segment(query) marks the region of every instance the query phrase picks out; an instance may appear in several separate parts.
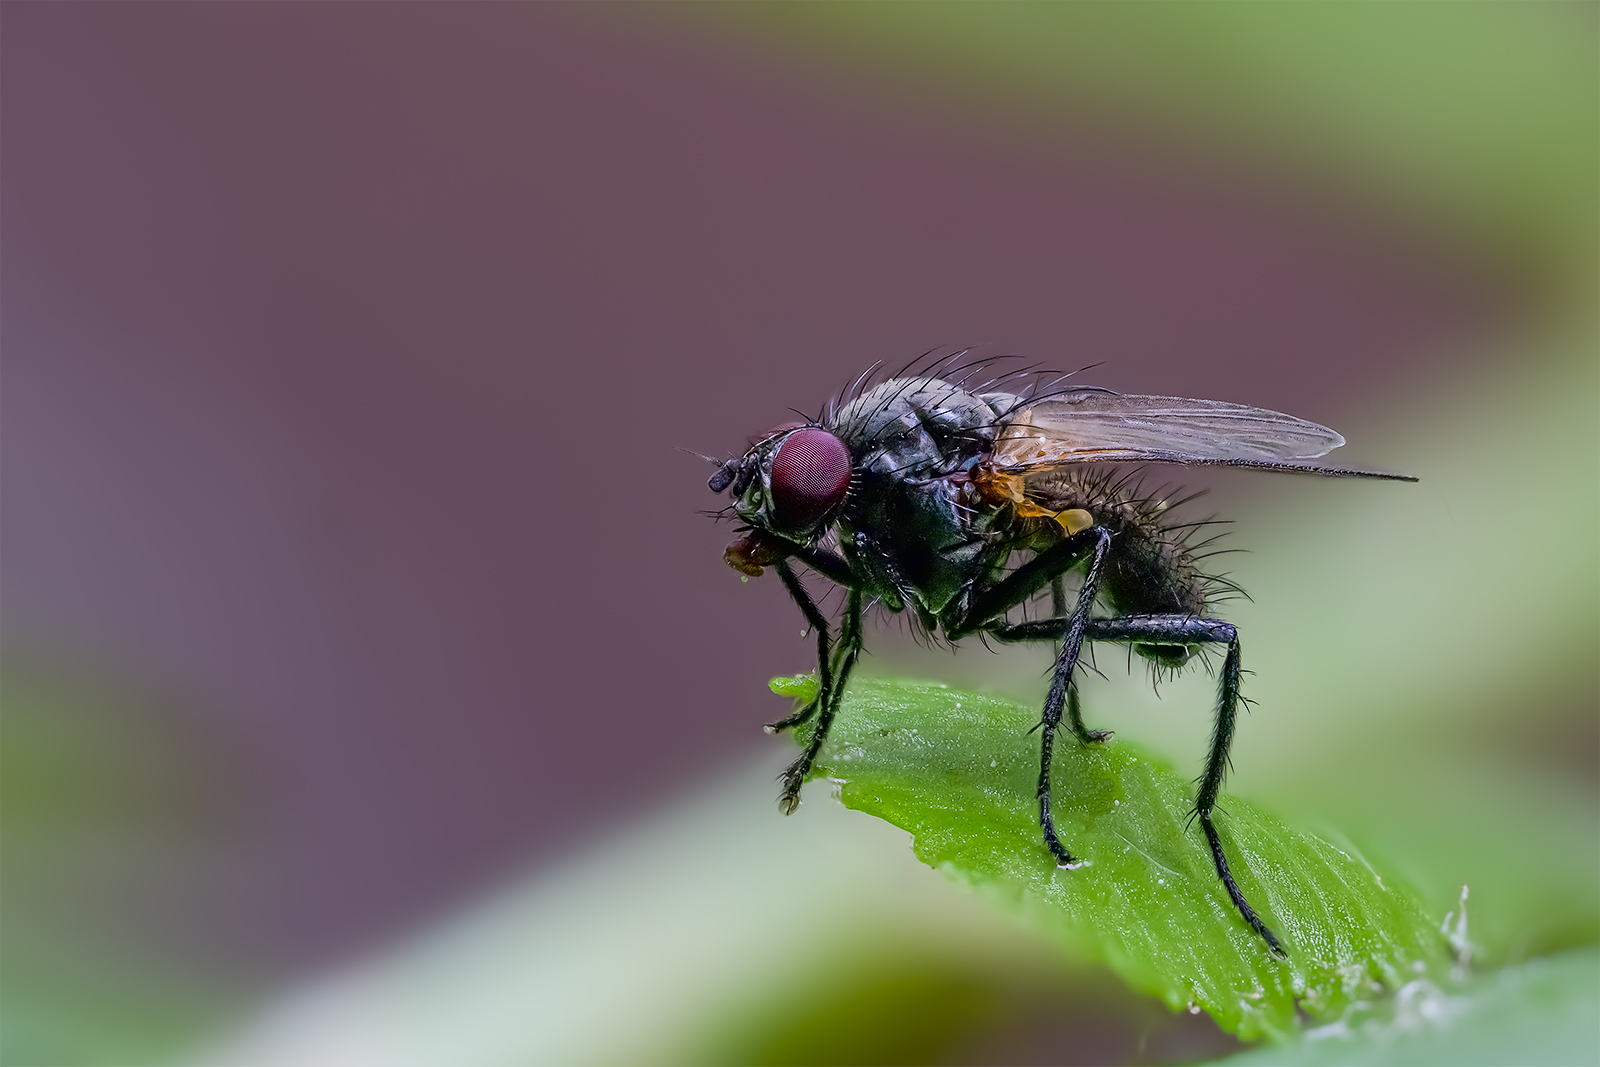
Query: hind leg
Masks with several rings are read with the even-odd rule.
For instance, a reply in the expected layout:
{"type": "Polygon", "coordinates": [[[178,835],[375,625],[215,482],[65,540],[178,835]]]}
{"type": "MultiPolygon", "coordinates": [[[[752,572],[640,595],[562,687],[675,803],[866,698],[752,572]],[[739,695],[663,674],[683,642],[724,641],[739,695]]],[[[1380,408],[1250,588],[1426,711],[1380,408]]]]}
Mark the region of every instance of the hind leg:
{"type": "MultiPolygon", "coordinates": [[[[1240,647],[1236,627],[1223,621],[1183,615],[1148,615],[1089,619],[1085,635],[1088,640],[1126,643],[1183,645],[1222,644],[1228,648],[1219,680],[1219,690],[1214,729],[1205,766],[1196,795],[1194,814],[1200,823],[1217,875],[1231,901],[1249,927],[1265,940],[1272,952],[1281,958],[1287,957],[1280,941],[1252,907],[1235,881],[1213,817],[1216,803],[1227,767],[1236,720],[1241,670],[1240,647]]],[[[1062,620],[1056,618],[993,628],[987,632],[1001,641],[1048,640],[1059,634],[1062,620]]]]}
{"type": "Polygon", "coordinates": [[[1204,771],[1197,791],[1194,811],[1206,838],[1216,872],[1229,897],[1243,918],[1266,942],[1276,956],[1286,959],[1286,953],[1275,934],[1259,917],[1234,880],[1222,843],[1212,818],[1227,766],[1236,719],[1241,673],[1240,645],[1236,627],[1223,621],[1175,615],[1155,615],[1093,620],[1089,639],[1158,644],[1226,644],[1227,651],[1220,674],[1214,729],[1204,771]]]}

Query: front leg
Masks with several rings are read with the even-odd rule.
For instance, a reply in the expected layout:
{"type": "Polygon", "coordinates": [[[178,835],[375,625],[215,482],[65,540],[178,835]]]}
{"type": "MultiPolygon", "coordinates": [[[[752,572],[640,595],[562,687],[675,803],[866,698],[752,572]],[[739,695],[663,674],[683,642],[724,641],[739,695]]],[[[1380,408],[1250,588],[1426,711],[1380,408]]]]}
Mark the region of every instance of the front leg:
{"type": "Polygon", "coordinates": [[[805,618],[808,625],[818,636],[818,689],[813,699],[790,715],[765,726],[766,733],[773,734],[807,721],[815,712],[820,703],[825,703],[831,690],[830,639],[827,621],[787,560],[781,560],[775,566],[785,587],[805,618]]]}
{"type": "Polygon", "coordinates": [[[853,588],[849,593],[846,612],[839,639],[837,668],[833,673],[832,683],[828,691],[821,690],[811,704],[817,712],[817,722],[809,742],[802,754],[779,776],[783,784],[778,804],[783,814],[792,814],[798,806],[800,790],[826,737],[839,706],[844,689],[862,646],[862,593],[853,588]]]}

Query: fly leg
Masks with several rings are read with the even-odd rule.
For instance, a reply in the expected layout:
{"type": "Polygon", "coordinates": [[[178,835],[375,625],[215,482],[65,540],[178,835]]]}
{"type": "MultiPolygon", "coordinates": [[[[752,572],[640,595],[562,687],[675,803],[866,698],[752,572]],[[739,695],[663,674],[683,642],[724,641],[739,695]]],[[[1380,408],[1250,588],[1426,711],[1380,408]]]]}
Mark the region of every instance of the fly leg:
{"type": "MultiPolygon", "coordinates": [[[[1111,546],[1111,533],[1100,527],[1092,527],[1070,536],[1038,555],[1000,581],[976,593],[962,622],[949,630],[953,639],[982,628],[1002,639],[1035,639],[1060,640],[1054,673],[1041,718],[1041,763],[1037,791],[1040,826],[1046,845],[1062,867],[1078,862],[1061,843],[1055,829],[1052,811],[1051,772],[1054,742],[1072,686],[1072,676],[1086,635],[1101,573],[1111,546]],[[1063,574],[1088,558],[1089,564],[1075,604],[1069,616],[1011,627],[997,621],[1008,611],[1057,581],[1063,574]],[[1025,637],[1010,638],[1010,632],[1019,629],[1028,631],[1025,637]]],[[[1080,738],[1088,739],[1074,700],[1071,721],[1080,738]]]]}
{"type": "MultiPolygon", "coordinates": [[[[1076,684],[1071,684],[1068,689],[1067,702],[1067,721],[1082,744],[1108,741],[1113,735],[1112,731],[1096,730],[1088,730],[1083,723],[1079,703],[1079,693],[1076,684]]],[[[1053,618],[1066,618],[1068,611],[1067,602],[1062,580],[1059,575],[1050,582],[1053,618]]]]}
{"type": "Polygon", "coordinates": [[[1265,940],[1273,953],[1283,959],[1287,956],[1275,934],[1266,926],[1246,899],[1234,879],[1212,816],[1228,763],[1235,724],[1241,676],[1241,652],[1236,627],[1223,621],[1179,615],[1146,615],[1093,620],[1087,633],[1090,640],[1179,645],[1206,643],[1227,645],[1227,651],[1219,679],[1219,692],[1215,724],[1204,771],[1198,787],[1194,812],[1206,837],[1217,874],[1231,900],[1249,926],[1265,940]]]}
{"type": "MultiPolygon", "coordinates": [[[[798,807],[800,790],[827,735],[840,704],[847,681],[863,646],[861,619],[864,601],[862,580],[843,558],[827,549],[809,548],[793,554],[820,574],[848,589],[847,605],[838,640],[830,651],[825,620],[811,597],[787,563],[779,563],[780,574],[790,594],[812,627],[818,628],[819,684],[817,695],[796,713],[767,727],[770,733],[802,723],[816,715],[818,720],[804,752],[782,773],[779,806],[783,814],[792,814],[798,807]]],[[[864,534],[856,533],[857,550],[866,558],[880,559],[882,572],[899,588],[898,576],[890,561],[864,534]]],[[[880,589],[876,595],[892,610],[900,610],[904,602],[880,589]]]]}
{"type": "Polygon", "coordinates": [[[1060,866],[1073,866],[1077,861],[1060,842],[1053,822],[1051,773],[1054,737],[1060,725],[1064,703],[1071,692],[1071,722],[1081,738],[1085,734],[1076,702],[1076,687],[1072,685],[1072,677],[1087,630],[1101,572],[1110,547],[1110,534],[1097,527],[1068,539],[1063,545],[1084,534],[1098,534],[1093,543],[1093,555],[1073,610],[1067,620],[1050,689],[1046,698],[1041,721],[1041,763],[1037,789],[1040,825],[1046,844],[1060,866]]]}
{"type": "MultiPolygon", "coordinates": [[[[789,716],[765,726],[767,733],[775,734],[806,721],[827,701],[831,687],[831,675],[837,650],[830,652],[829,629],[826,619],[787,559],[780,559],[775,565],[787,590],[806,620],[808,627],[818,635],[818,690],[813,699],[789,716]]],[[[832,552],[817,547],[795,551],[794,556],[828,579],[847,588],[854,588],[859,584],[846,561],[832,552]]]]}
{"type": "Polygon", "coordinates": [[[835,669],[832,673],[832,685],[825,691],[821,691],[812,703],[817,712],[817,721],[806,749],[780,776],[782,785],[778,806],[784,815],[792,814],[798,806],[800,789],[825,739],[839,706],[846,683],[862,648],[862,593],[853,588],[849,594],[846,612],[839,639],[835,669]]]}
{"type": "MultiPolygon", "coordinates": [[[[1062,575],[1080,564],[1093,553],[1100,552],[1110,541],[1111,534],[1100,527],[1092,527],[1067,537],[1008,574],[1001,580],[977,589],[958,620],[945,622],[946,635],[955,640],[982,630],[993,630],[1008,612],[1057,582],[1062,575]]],[[[1063,636],[1060,628],[1064,619],[1041,620],[1055,628],[1051,638],[1058,639],[1063,636]]],[[[1079,602],[1082,607],[1083,598],[1080,590],[1079,602]]]]}
{"type": "MultiPolygon", "coordinates": [[[[1046,641],[1057,643],[1059,656],[1059,641],[1064,623],[1068,621],[1063,610],[1058,617],[1012,625],[995,625],[985,632],[1003,642],[1046,641]]],[[[1066,713],[1067,722],[1081,742],[1087,744],[1104,742],[1115,736],[1111,730],[1089,730],[1082,721],[1077,685],[1069,684],[1067,692],[1066,713]]],[[[1091,619],[1087,640],[1097,640],[1095,629],[1103,620],[1091,619]]]]}
{"type": "Polygon", "coordinates": [[[820,704],[825,704],[831,692],[830,637],[827,621],[787,560],[782,560],[775,565],[786,589],[802,613],[809,627],[818,635],[818,688],[814,698],[790,715],[766,725],[765,731],[774,734],[804,722],[811,718],[820,704]]]}
{"type": "Polygon", "coordinates": [[[1077,685],[1069,685],[1067,703],[1067,720],[1080,742],[1087,744],[1104,742],[1115,736],[1110,730],[1090,730],[1085,727],[1081,717],[1077,685]]]}

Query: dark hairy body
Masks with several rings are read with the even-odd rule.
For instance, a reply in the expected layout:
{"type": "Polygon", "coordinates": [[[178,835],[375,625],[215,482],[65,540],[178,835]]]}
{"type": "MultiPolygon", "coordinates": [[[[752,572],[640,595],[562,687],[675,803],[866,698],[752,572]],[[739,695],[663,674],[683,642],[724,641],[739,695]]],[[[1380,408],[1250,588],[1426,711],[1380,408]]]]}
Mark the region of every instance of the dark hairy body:
{"type": "Polygon", "coordinates": [[[724,554],[729,565],[751,576],[772,565],[818,639],[817,695],[792,715],[768,726],[773,733],[816,718],[809,744],[782,776],[781,811],[795,811],[801,787],[824,741],[862,647],[862,612],[872,605],[909,616],[928,633],[953,642],[978,633],[1003,642],[1050,642],[1056,646],[1055,666],[1042,714],[1038,809],[1043,842],[1062,867],[1077,864],[1056,833],[1052,815],[1051,772],[1054,739],[1064,720],[1081,743],[1103,742],[1109,734],[1084,727],[1073,677],[1085,642],[1125,643],[1159,670],[1179,670],[1203,647],[1223,649],[1215,726],[1193,808],[1219,878],[1241,918],[1281,957],[1284,949],[1236,884],[1213,818],[1234,731],[1241,671],[1238,632],[1212,612],[1215,595],[1235,587],[1202,571],[1192,535],[1201,524],[1173,522],[1167,502],[1145,496],[1106,462],[1215,464],[1316,474],[1403,478],[1285,461],[1320,454],[1343,442],[1332,430],[1263,409],[1160,397],[1124,397],[1099,389],[1031,396],[965,389],[965,382],[921,376],[891,378],[810,423],[780,427],[719,468],[709,487],[730,493],[743,535],[724,554]],[[836,635],[794,568],[798,562],[845,589],[845,608],[836,635]],[[1050,617],[1014,622],[1008,617],[1032,599],[1050,596],[1050,617]],[[1063,578],[1080,577],[1070,597],[1063,578]]]}

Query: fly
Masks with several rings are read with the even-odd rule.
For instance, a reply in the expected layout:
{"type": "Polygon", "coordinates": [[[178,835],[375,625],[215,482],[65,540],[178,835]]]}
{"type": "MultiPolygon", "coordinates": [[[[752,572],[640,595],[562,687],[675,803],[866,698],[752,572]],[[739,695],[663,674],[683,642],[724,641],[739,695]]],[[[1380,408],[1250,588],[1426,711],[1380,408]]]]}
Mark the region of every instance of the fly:
{"type": "Polygon", "coordinates": [[[1074,676],[1084,642],[1123,643],[1160,670],[1178,670],[1206,646],[1224,649],[1213,735],[1192,810],[1205,836],[1218,877],[1243,920],[1282,958],[1282,944],[1238,889],[1212,817],[1228,761],[1240,696],[1241,658],[1238,632],[1214,613],[1215,594],[1236,587],[1201,571],[1193,524],[1173,521],[1168,504],[1140,495],[1133,479],[1107,464],[1164,464],[1222,466],[1313,475],[1416,481],[1409,476],[1311,463],[1345,442],[1324,426],[1271,410],[1217,401],[1123,394],[1092,388],[1000,391],[1029,372],[969,385],[993,360],[959,366],[960,351],[918,372],[911,368],[864,390],[865,373],[825,415],[772,429],[711,476],[709,488],[730,495],[741,535],[724,552],[730,567],[752,577],[773,566],[817,640],[819,686],[812,701],[767,728],[773,733],[817,719],[809,745],[781,776],[780,810],[792,814],[863,646],[863,608],[876,604],[954,642],[979,633],[1006,642],[1052,642],[1059,648],[1042,714],[1038,809],[1044,844],[1063,868],[1077,863],[1053,827],[1051,784],[1052,747],[1063,718],[1081,743],[1098,743],[1111,735],[1084,726],[1074,676]],[[846,590],[837,636],[797,573],[799,563],[846,590]],[[1052,609],[1049,618],[1010,622],[1013,611],[1049,592],[1052,609]],[[1082,579],[1070,601],[1062,579],[1075,571],[1082,579]]]}

